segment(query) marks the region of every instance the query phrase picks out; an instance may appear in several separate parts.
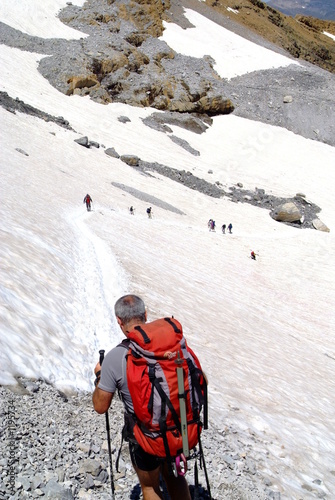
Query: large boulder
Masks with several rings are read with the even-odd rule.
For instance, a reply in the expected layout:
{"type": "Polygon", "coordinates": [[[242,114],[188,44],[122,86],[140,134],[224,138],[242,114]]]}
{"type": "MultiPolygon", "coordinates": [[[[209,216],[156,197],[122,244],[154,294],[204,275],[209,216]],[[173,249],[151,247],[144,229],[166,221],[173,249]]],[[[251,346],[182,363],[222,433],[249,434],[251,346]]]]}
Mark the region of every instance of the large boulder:
{"type": "Polygon", "coordinates": [[[302,219],[302,214],[296,205],[292,202],[288,202],[278,206],[274,208],[270,215],[274,220],[284,222],[298,222],[302,219]]]}
{"type": "Polygon", "coordinates": [[[122,161],[130,166],[138,166],[140,161],[139,157],[138,157],[134,155],[123,155],[120,157],[121,161],[122,161]]]}
{"type": "Polygon", "coordinates": [[[68,89],[66,93],[68,95],[72,95],[75,91],[77,89],[89,88],[96,87],[96,88],[100,86],[100,84],[98,80],[95,75],[92,74],[88,75],[73,76],[67,80],[69,85],[68,89]]]}
{"type": "Polygon", "coordinates": [[[197,104],[197,109],[195,110],[199,113],[209,114],[210,116],[224,114],[228,114],[234,111],[234,106],[230,99],[226,99],[220,95],[218,95],[213,97],[205,96],[200,99],[197,104]]]}

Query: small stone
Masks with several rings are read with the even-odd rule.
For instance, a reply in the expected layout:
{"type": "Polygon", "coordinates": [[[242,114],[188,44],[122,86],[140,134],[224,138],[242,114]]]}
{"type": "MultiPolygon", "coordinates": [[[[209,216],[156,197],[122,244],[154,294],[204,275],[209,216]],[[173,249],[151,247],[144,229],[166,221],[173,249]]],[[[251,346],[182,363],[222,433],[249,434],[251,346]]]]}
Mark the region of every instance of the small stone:
{"type": "Polygon", "coordinates": [[[100,483],[106,483],[108,480],[109,476],[106,470],[101,470],[101,471],[98,476],[97,479],[100,483]]]}
{"type": "Polygon", "coordinates": [[[85,459],[83,463],[79,469],[79,472],[85,474],[89,473],[93,475],[94,476],[98,476],[102,468],[100,463],[96,460],[89,459],[85,459]]]}
{"type": "Polygon", "coordinates": [[[91,500],[91,493],[87,492],[85,489],[81,488],[78,493],[78,498],[80,499],[87,500],[91,500]]]}
{"type": "Polygon", "coordinates": [[[234,461],[232,457],[228,455],[223,455],[222,458],[229,466],[232,466],[234,463],[234,461]]]}
{"type": "Polygon", "coordinates": [[[83,485],[86,490],[88,490],[94,488],[95,484],[94,483],[93,477],[89,474],[88,474],[85,481],[83,485]]]}
{"type": "Polygon", "coordinates": [[[86,454],[88,454],[90,451],[90,444],[84,443],[77,443],[77,449],[82,451],[86,454]]]}
{"type": "Polygon", "coordinates": [[[320,219],[316,218],[317,219],[313,219],[312,224],[315,229],[319,231],[328,232],[330,232],[330,230],[320,219]]]}
{"type": "Polygon", "coordinates": [[[29,156],[29,154],[25,152],[25,151],[20,148],[16,148],[16,152],[17,151],[22,154],[26,156],[29,156]]]}
{"type": "Polygon", "coordinates": [[[33,491],[39,488],[40,488],[43,483],[43,479],[41,475],[36,475],[32,478],[31,487],[31,488],[33,491]]]}
{"type": "Polygon", "coordinates": [[[118,119],[118,121],[122,123],[126,123],[131,121],[128,117],[124,116],[119,116],[118,119]]]}
{"type": "Polygon", "coordinates": [[[27,390],[33,393],[35,393],[39,391],[39,385],[35,383],[31,382],[28,382],[24,384],[27,390]]]}
{"type": "Polygon", "coordinates": [[[41,489],[37,488],[34,491],[34,493],[36,498],[44,496],[44,492],[41,489]]]}
{"type": "Polygon", "coordinates": [[[23,488],[22,489],[25,491],[29,491],[31,487],[31,483],[28,477],[24,476],[18,476],[17,487],[16,485],[17,489],[23,488]]]}
{"type": "Polygon", "coordinates": [[[49,498],[55,500],[73,500],[73,496],[71,490],[67,488],[65,488],[55,480],[50,480],[47,484],[43,489],[46,498],[49,498]]]}
{"type": "Polygon", "coordinates": [[[116,151],[114,148],[108,148],[104,151],[105,153],[105,154],[111,157],[112,157],[119,159],[120,157],[120,156],[116,151]]]}
{"type": "Polygon", "coordinates": [[[74,142],[78,143],[78,144],[83,146],[89,148],[89,143],[88,138],[89,137],[85,136],[74,140],[74,142]]]}

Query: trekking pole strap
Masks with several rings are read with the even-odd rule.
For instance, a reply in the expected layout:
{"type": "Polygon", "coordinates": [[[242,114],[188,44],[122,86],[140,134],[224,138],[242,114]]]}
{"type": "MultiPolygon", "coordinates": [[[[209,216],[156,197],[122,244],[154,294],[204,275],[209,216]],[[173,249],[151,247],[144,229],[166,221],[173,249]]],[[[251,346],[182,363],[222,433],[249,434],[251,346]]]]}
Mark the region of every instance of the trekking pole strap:
{"type": "MultiPolygon", "coordinates": [[[[173,473],[172,463],[172,459],[169,447],[166,433],[167,429],[166,422],[166,417],[163,413],[163,409],[162,412],[161,416],[159,420],[159,425],[162,436],[165,452],[167,461],[168,471],[171,476],[173,473]]],[[[164,405],[164,409],[166,404],[162,404],[162,409],[164,405]]]]}
{"type": "Polygon", "coordinates": [[[199,442],[200,460],[203,467],[205,476],[207,488],[209,496],[209,499],[212,500],[210,485],[208,476],[207,471],[204,455],[201,441],[199,428],[198,430],[199,442]]]}

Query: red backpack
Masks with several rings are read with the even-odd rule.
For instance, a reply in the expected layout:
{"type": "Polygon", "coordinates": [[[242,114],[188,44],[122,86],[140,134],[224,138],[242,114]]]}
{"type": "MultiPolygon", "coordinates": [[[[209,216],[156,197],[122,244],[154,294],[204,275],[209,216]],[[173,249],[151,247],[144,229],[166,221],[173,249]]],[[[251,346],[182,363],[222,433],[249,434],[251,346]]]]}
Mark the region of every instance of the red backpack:
{"type": "Polygon", "coordinates": [[[207,391],[206,382],[199,361],[193,352],[188,346],[182,332],[182,325],[173,318],[164,318],[136,327],[127,336],[130,342],[127,357],[127,378],[128,386],[133,403],[136,421],[133,431],[136,440],[145,451],[158,457],[166,457],[171,459],[183,453],[183,439],[182,434],[186,434],[188,441],[188,450],[192,450],[198,443],[203,425],[200,419],[200,412],[204,406],[205,428],[207,428],[207,391]],[[178,386],[177,368],[181,368],[184,387],[178,386]],[[185,411],[181,419],[181,398],[185,401],[187,425],[185,430],[185,411]]]}

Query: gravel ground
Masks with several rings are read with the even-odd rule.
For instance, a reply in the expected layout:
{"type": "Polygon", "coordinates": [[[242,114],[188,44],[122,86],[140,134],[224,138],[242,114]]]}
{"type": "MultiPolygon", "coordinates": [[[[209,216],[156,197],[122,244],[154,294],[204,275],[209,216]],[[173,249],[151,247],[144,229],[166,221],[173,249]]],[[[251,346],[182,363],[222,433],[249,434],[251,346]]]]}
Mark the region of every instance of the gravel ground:
{"type": "MultiPolygon", "coordinates": [[[[90,394],[66,395],[40,380],[19,379],[20,385],[13,391],[0,386],[1,404],[0,411],[2,424],[0,438],[0,498],[5,500],[42,498],[65,499],[109,499],[111,490],[109,461],[106,436],[105,417],[94,412],[90,394]]],[[[231,426],[219,430],[215,425],[215,415],[209,415],[209,429],[202,433],[203,446],[213,499],[247,500],[260,500],[280,497],[279,493],[272,490],[270,480],[262,476],[259,471],[267,459],[265,452],[259,452],[263,447],[256,436],[248,432],[242,434],[231,426]]],[[[115,471],[115,462],[120,443],[120,436],[123,420],[123,410],[121,402],[116,398],[109,413],[111,437],[113,472],[116,499],[142,499],[137,477],[132,468],[126,443],[122,448],[119,472],[115,471]]],[[[209,499],[208,491],[203,470],[199,470],[199,499],[209,499]]],[[[194,499],[194,460],[190,460],[187,475],[191,493],[194,499]]]]}

